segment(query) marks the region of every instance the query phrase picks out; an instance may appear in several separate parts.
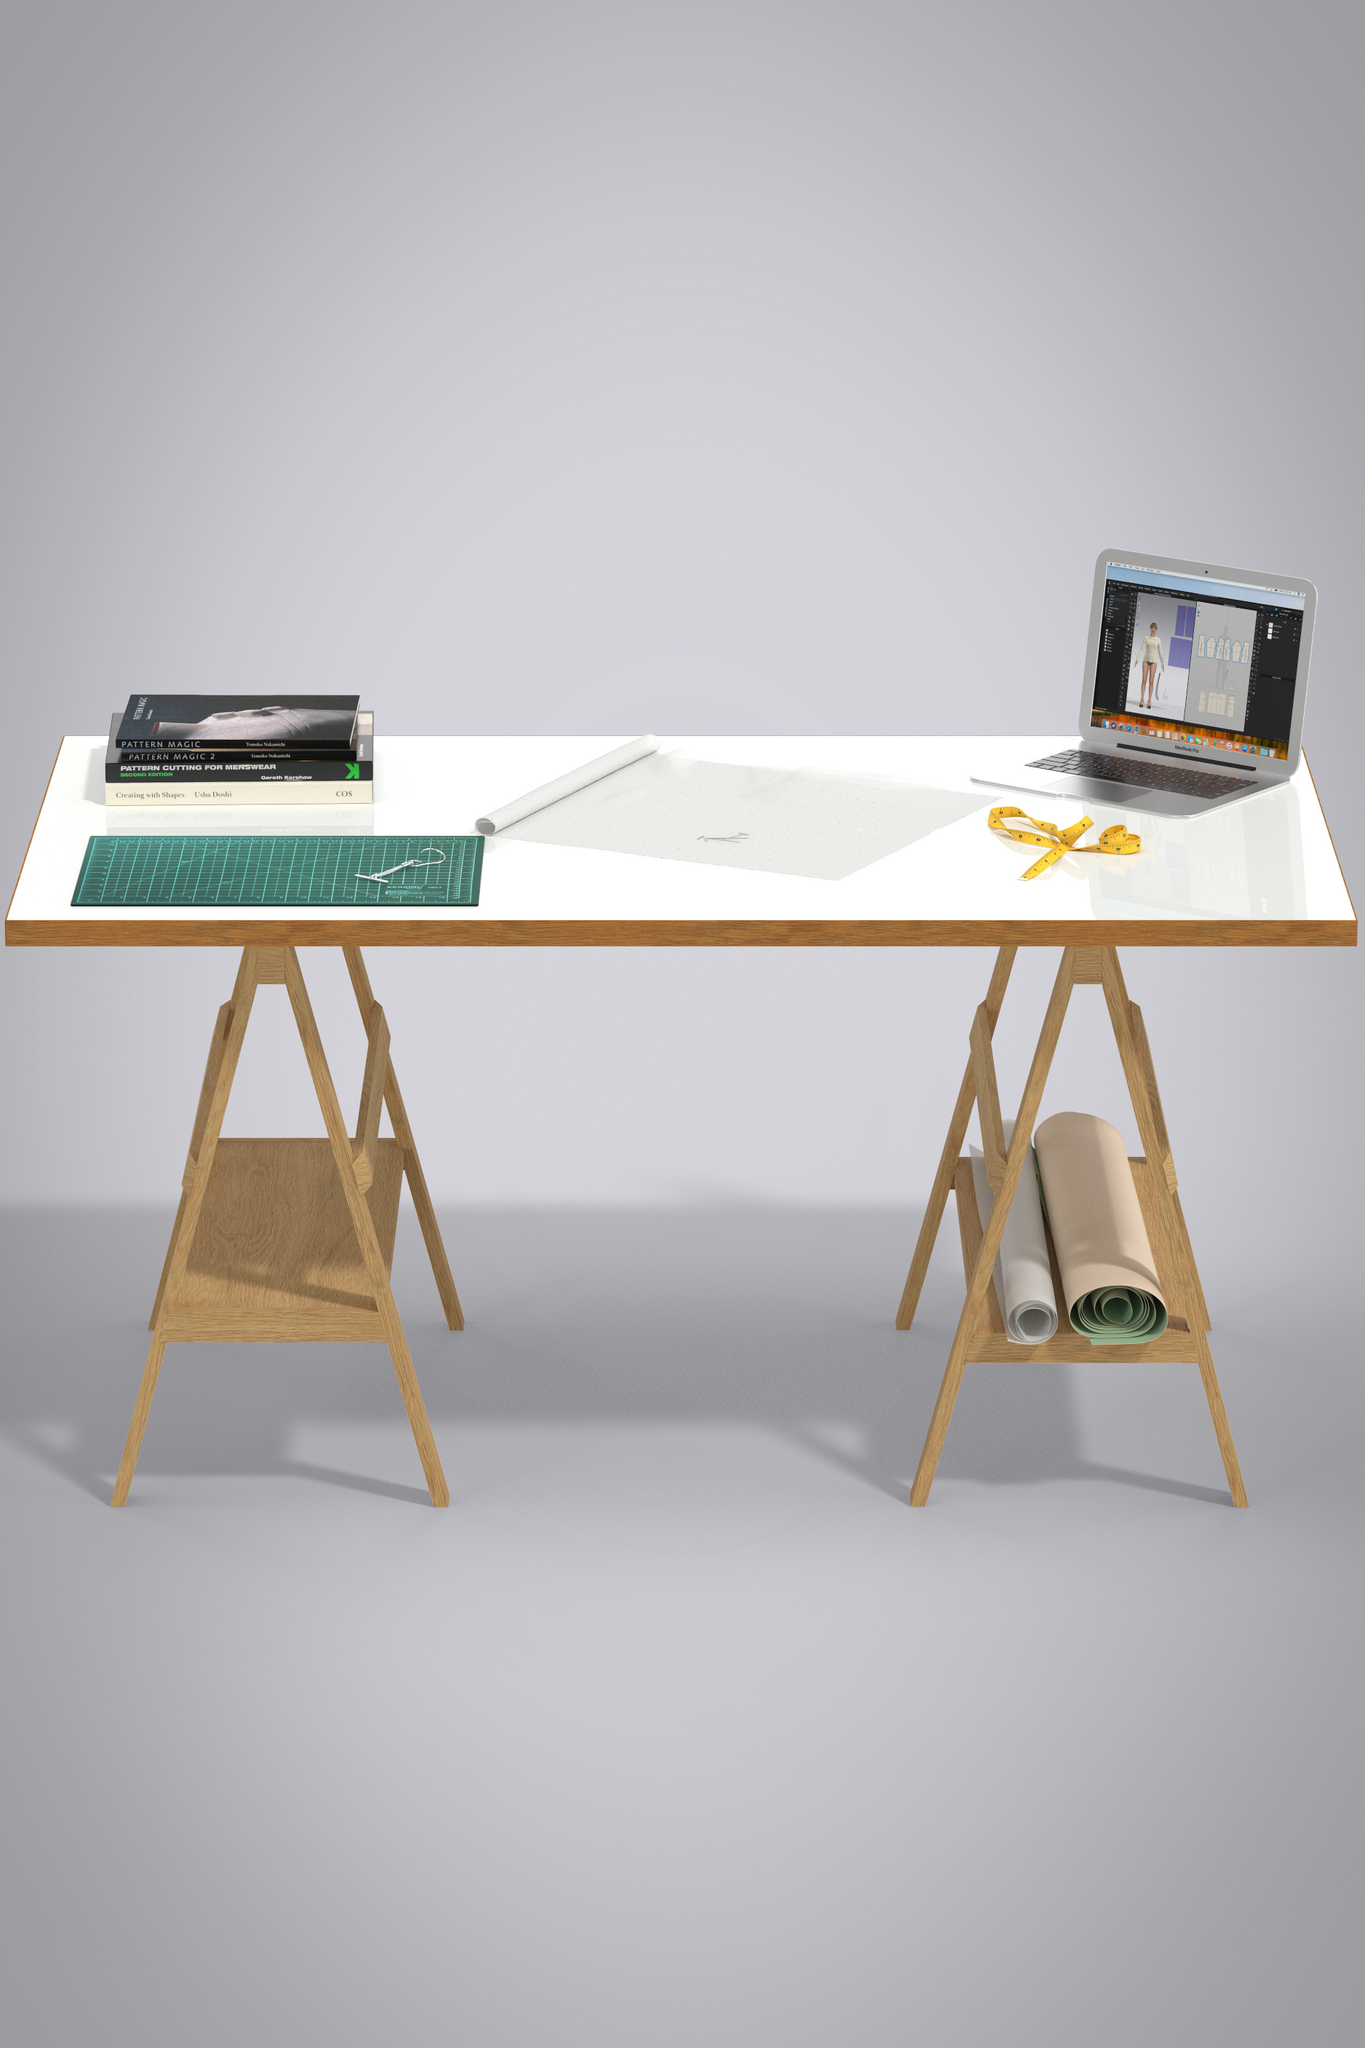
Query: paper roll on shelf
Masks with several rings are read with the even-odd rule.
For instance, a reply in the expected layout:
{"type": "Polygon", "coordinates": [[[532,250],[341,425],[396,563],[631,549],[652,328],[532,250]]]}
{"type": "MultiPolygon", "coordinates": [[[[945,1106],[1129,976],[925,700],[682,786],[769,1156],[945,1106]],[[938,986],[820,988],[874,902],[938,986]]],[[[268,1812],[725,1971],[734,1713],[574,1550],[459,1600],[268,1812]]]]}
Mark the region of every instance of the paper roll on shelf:
{"type": "Polygon", "coordinates": [[[492,836],[524,818],[657,751],[661,743],[655,735],[645,734],[602,756],[596,758],[545,785],[540,786],[476,819],[475,830],[486,836],[492,836]]]}
{"type": "Polygon", "coordinates": [[[1101,1118],[1077,1112],[1063,1112],[1046,1119],[1033,1133],[1043,1196],[1072,1329],[1097,1345],[1140,1344],[1163,1334],[1169,1319],[1121,1133],[1101,1118]]]}
{"type": "MultiPolygon", "coordinates": [[[[1010,1342],[1029,1345],[1044,1342],[1056,1334],[1058,1315],[1032,1149],[1021,1171],[1005,1225],[994,1270],[995,1289],[1010,1342]]],[[[982,1230],[986,1229],[995,1198],[987,1180],[985,1155],[974,1145],[970,1149],[972,1176],[982,1230]]],[[[1013,1132],[1012,1119],[1003,1124],[1007,1148],[1013,1132]]]]}

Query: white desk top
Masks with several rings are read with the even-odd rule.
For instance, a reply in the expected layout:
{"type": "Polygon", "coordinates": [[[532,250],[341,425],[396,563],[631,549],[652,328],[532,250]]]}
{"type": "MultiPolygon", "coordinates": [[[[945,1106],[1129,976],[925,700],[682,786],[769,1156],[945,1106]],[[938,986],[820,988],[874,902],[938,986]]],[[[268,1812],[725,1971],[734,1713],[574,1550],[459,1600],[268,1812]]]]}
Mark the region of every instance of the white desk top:
{"type": "Polygon", "coordinates": [[[980,809],[837,882],[496,837],[486,846],[480,905],[475,909],[310,910],[73,908],[70,900],[88,837],[108,832],[469,833],[475,817],[619,744],[626,735],[525,738],[377,738],[373,805],[358,813],[327,806],[202,807],[193,817],[110,814],[103,803],[104,736],[64,739],[5,922],[8,945],[334,944],[1037,944],[1356,944],[1356,919],[1306,761],[1288,785],[1221,808],[1201,819],[1171,819],[1097,806],[1095,827],[1124,821],[1143,838],[1136,857],[1068,856],[1035,881],[1020,881],[1030,851],[986,831],[985,814],[997,802],[1074,823],[1075,806],[1059,811],[1055,799],[971,785],[970,774],[1074,743],[1074,735],[1006,739],[693,737],[675,742],[692,755],[716,761],[897,777],[918,786],[979,796],[980,809]]]}

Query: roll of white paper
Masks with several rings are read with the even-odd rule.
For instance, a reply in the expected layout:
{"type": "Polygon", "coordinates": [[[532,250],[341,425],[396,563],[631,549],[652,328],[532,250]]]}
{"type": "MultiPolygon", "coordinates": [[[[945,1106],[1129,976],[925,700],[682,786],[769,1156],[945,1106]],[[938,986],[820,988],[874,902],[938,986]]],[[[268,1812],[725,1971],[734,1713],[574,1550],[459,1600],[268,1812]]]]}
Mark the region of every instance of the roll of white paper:
{"type": "MultiPolygon", "coordinates": [[[[1031,1147],[1018,1181],[1004,1229],[994,1271],[994,1281],[1009,1340],[1021,1344],[1036,1344],[1050,1339],[1057,1331],[1058,1313],[1052,1280],[1035,1162],[1031,1147]]],[[[987,1180],[984,1154],[973,1145],[970,1150],[974,1188],[983,1232],[987,1225],[995,1198],[987,1180]]],[[[1013,1131],[1013,1119],[1002,1124],[1007,1148],[1013,1131]]]]}
{"type": "Polygon", "coordinates": [[[524,818],[657,751],[661,743],[655,735],[646,734],[607,754],[590,761],[551,782],[536,788],[475,820],[475,832],[491,836],[524,818]]]}

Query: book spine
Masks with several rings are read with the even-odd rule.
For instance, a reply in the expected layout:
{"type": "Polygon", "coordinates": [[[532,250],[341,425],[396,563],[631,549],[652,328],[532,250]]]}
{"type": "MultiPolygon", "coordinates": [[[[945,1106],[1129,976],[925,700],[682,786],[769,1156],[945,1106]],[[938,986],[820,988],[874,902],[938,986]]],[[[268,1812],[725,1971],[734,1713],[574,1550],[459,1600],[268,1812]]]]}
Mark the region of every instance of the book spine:
{"type": "Polygon", "coordinates": [[[288,762],[261,762],[237,765],[215,765],[181,762],[154,766],[140,762],[107,762],[105,766],[105,782],[125,786],[151,786],[170,783],[197,783],[212,779],[236,783],[292,781],[299,782],[360,783],[373,780],[373,761],[341,763],[308,759],[288,762]]]}
{"type": "MultiPolygon", "coordinates": [[[[114,744],[125,754],[143,758],[175,760],[215,760],[284,758],[292,751],[287,741],[276,746],[259,742],[236,748],[217,742],[167,742],[152,740],[121,739],[115,736],[114,744]]],[[[356,757],[356,741],[332,742],[313,740],[308,745],[308,758],[349,759],[356,757]]]]}
{"type": "Polygon", "coordinates": [[[108,807],[175,810],[201,805],[295,805],[334,804],[353,807],[373,805],[373,781],[342,783],[331,781],[295,782],[272,780],[268,782],[221,781],[207,778],[190,782],[106,783],[105,800],[108,807]]]}

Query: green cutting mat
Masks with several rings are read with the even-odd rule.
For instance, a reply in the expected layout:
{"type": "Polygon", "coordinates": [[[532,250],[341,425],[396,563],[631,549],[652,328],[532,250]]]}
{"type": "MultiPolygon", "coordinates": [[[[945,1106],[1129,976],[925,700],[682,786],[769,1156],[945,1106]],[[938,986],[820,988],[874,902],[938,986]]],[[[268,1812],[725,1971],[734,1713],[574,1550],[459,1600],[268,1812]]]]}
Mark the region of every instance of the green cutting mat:
{"type": "Polygon", "coordinates": [[[90,838],[72,899],[72,906],[241,906],[472,907],[478,904],[484,838],[480,836],[168,835],[110,834],[90,838]]]}

